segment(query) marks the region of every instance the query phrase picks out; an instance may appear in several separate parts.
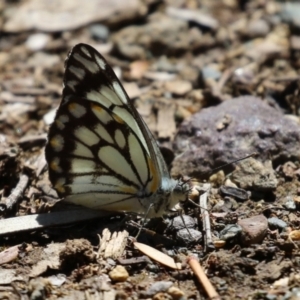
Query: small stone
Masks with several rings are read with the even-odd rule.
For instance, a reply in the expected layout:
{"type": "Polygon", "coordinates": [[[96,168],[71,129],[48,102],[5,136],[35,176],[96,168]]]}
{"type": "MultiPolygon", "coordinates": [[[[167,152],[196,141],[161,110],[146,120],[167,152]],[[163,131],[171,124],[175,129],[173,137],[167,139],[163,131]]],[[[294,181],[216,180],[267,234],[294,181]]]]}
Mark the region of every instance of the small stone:
{"type": "Polygon", "coordinates": [[[91,25],[89,29],[90,29],[91,34],[94,39],[99,40],[106,41],[108,39],[109,35],[109,30],[107,26],[100,24],[94,24],[92,25],[91,25]]]}
{"type": "Polygon", "coordinates": [[[114,260],[111,258],[107,258],[106,262],[110,265],[112,266],[116,266],[116,264],[115,260],[114,260]]]}
{"type": "Polygon", "coordinates": [[[221,248],[225,246],[226,242],[223,240],[217,240],[213,242],[213,243],[216,249],[217,248],[221,248]]]}
{"type": "Polygon", "coordinates": [[[170,296],[171,295],[174,300],[180,299],[180,298],[184,296],[184,292],[177,287],[173,286],[169,288],[167,292],[170,296]]]}
{"type": "Polygon", "coordinates": [[[152,300],[170,300],[169,295],[165,293],[160,293],[156,294],[155,296],[153,296],[152,300]]]}
{"type": "Polygon", "coordinates": [[[148,263],[146,267],[146,270],[150,272],[155,273],[159,272],[159,266],[156,264],[152,263],[148,263]]]}
{"type": "Polygon", "coordinates": [[[280,13],[281,19],[286,22],[290,24],[291,24],[298,29],[299,28],[300,28],[299,16],[300,10],[300,3],[294,2],[288,2],[283,4],[280,13]]]}
{"type": "Polygon", "coordinates": [[[218,80],[221,76],[222,75],[220,71],[216,68],[218,67],[214,65],[210,65],[202,68],[202,73],[204,80],[211,79],[218,80]]]}
{"type": "Polygon", "coordinates": [[[176,235],[178,240],[179,241],[185,244],[188,244],[197,242],[201,240],[202,238],[202,233],[199,231],[192,228],[186,229],[188,228],[184,228],[184,229],[179,230],[176,235]]]}
{"type": "Polygon", "coordinates": [[[286,197],[286,201],[283,205],[286,209],[291,211],[292,210],[296,210],[296,204],[293,199],[292,197],[288,196],[286,197]]]}
{"type": "Polygon", "coordinates": [[[44,49],[47,44],[50,40],[50,36],[47,34],[40,33],[36,33],[29,36],[25,44],[27,48],[33,51],[38,51],[44,49]]]}
{"type": "Polygon", "coordinates": [[[270,27],[268,23],[264,20],[262,19],[258,20],[260,19],[256,20],[251,20],[248,25],[247,30],[247,34],[252,37],[256,37],[265,36],[269,33],[270,29],[270,27]]]}
{"type": "Polygon", "coordinates": [[[235,188],[237,187],[225,186],[224,185],[220,187],[220,191],[223,195],[227,196],[231,196],[235,198],[236,199],[246,201],[249,197],[248,192],[243,189],[235,188]]]}
{"type": "Polygon", "coordinates": [[[192,85],[189,81],[179,80],[176,80],[172,81],[166,82],[165,87],[167,91],[178,96],[183,96],[192,90],[192,85]]]}
{"type": "Polygon", "coordinates": [[[228,224],[230,225],[226,225],[224,229],[220,232],[220,239],[225,240],[225,241],[228,240],[232,239],[236,237],[242,232],[242,227],[237,224],[228,224]]]}
{"type": "Polygon", "coordinates": [[[257,215],[259,216],[254,216],[250,218],[243,219],[238,221],[238,226],[239,224],[242,228],[242,240],[243,244],[248,245],[260,243],[264,238],[267,232],[268,228],[268,222],[267,218],[263,215],[257,215]]]}
{"type": "Polygon", "coordinates": [[[151,285],[146,292],[146,295],[151,296],[153,296],[159,293],[161,293],[167,291],[173,284],[173,282],[169,281],[158,281],[160,282],[156,282],[151,285]]]}
{"type": "Polygon", "coordinates": [[[282,230],[288,226],[288,224],[282,220],[276,217],[273,217],[268,219],[268,223],[271,229],[275,229],[274,228],[282,230]]]}
{"type": "Polygon", "coordinates": [[[300,239],[300,230],[294,230],[290,232],[288,238],[290,239],[288,240],[295,241],[299,241],[300,239]]]}
{"type": "Polygon", "coordinates": [[[126,269],[122,266],[118,265],[113,270],[109,272],[109,277],[110,277],[112,281],[119,282],[123,282],[127,280],[129,276],[129,275],[126,269]]]}
{"type": "Polygon", "coordinates": [[[278,181],[270,160],[266,161],[263,163],[251,157],[240,162],[236,168],[233,172],[231,176],[231,180],[238,185],[241,189],[249,189],[257,191],[272,191],[277,188],[278,181]]]}
{"type": "Polygon", "coordinates": [[[193,228],[196,226],[196,222],[194,218],[191,217],[186,215],[181,215],[183,216],[178,216],[173,219],[171,223],[172,227],[176,230],[178,230],[186,228],[193,228]]]}

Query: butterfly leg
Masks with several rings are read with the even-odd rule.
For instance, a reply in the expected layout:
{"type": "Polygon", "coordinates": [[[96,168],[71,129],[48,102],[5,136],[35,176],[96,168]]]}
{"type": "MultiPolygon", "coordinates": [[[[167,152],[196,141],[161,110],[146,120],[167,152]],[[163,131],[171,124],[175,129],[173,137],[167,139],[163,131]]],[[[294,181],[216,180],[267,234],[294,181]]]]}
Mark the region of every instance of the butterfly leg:
{"type": "Polygon", "coordinates": [[[148,208],[146,212],[141,225],[137,234],[135,238],[137,241],[137,239],[139,236],[143,228],[144,228],[145,222],[149,213],[151,209],[154,205],[155,204],[151,203],[148,208]]]}

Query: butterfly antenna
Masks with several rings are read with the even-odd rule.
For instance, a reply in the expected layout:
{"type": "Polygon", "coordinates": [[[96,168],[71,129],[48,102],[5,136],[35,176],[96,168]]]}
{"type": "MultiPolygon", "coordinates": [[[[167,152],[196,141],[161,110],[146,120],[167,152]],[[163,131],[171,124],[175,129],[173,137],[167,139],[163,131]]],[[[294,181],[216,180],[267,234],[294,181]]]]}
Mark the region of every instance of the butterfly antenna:
{"type": "Polygon", "coordinates": [[[228,163],[222,165],[211,170],[213,171],[209,172],[212,173],[216,171],[224,168],[225,167],[233,164],[246,159],[252,157],[257,157],[258,155],[258,153],[257,152],[253,152],[253,153],[246,156],[232,161],[228,163]]]}

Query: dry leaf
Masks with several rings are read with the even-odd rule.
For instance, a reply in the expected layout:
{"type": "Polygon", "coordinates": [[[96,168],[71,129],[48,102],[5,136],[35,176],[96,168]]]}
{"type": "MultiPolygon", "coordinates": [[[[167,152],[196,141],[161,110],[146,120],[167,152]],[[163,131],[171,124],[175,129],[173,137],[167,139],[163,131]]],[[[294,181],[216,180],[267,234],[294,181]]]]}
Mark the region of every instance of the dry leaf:
{"type": "Polygon", "coordinates": [[[180,270],[181,268],[181,264],[174,261],[174,259],[167,255],[161,252],[156,249],[149,246],[141,243],[135,242],[134,245],[139,251],[160,263],[171,268],[180,270]]]}

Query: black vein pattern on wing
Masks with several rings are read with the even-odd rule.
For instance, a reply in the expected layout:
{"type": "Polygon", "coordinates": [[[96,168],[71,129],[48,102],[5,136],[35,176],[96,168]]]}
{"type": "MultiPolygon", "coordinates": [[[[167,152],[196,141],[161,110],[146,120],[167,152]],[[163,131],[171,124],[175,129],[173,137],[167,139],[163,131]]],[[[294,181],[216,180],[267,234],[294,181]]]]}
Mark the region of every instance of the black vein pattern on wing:
{"type": "Polygon", "coordinates": [[[160,174],[169,178],[169,173],[155,139],[142,118],[140,116],[114,72],[103,56],[90,46],[86,44],[79,44],[74,47],[65,63],[66,70],[64,79],[65,87],[63,94],[63,98],[75,93],[67,87],[66,82],[71,80],[75,77],[72,73],[68,71],[70,66],[75,66],[86,71],[86,78],[76,86],[76,95],[85,97],[86,91],[99,90],[99,86],[108,86],[112,88],[113,82],[117,82],[122,90],[127,99],[127,103],[123,103],[122,109],[123,108],[129,111],[137,123],[144,137],[147,137],[146,140],[147,145],[150,152],[151,159],[154,161],[156,168],[160,170],[160,174]],[[98,67],[98,72],[94,74],[88,71],[85,66],[74,59],[74,54],[80,53],[80,55],[92,61],[96,61],[98,56],[105,64],[105,71],[98,67]],[[83,47],[88,50],[92,58],[88,58],[85,53],[80,49],[83,47]],[[158,162],[158,155],[162,165],[160,166],[158,162]]]}
{"type": "MultiPolygon", "coordinates": [[[[91,105],[85,106],[87,110],[84,116],[76,118],[69,113],[68,105],[65,105],[60,107],[57,113],[60,115],[67,115],[68,113],[70,119],[67,126],[62,130],[58,129],[54,123],[49,132],[49,139],[59,131],[65,140],[63,149],[60,155],[65,158],[61,161],[60,165],[63,172],[63,176],[67,179],[66,184],[71,184],[76,176],[92,175],[96,177],[103,175],[112,175],[116,177],[127,185],[132,185],[139,189],[145,188],[150,179],[150,170],[148,169],[148,182],[142,182],[139,173],[133,163],[129,152],[128,137],[129,133],[136,135],[126,124],[121,124],[113,120],[113,114],[110,110],[98,103],[92,101],[90,102],[106,111],[106,113],[112,116],[112,120],[106,126],[111,135],[112,139],[114,139],[114,131],[119,130],[125,135],[126,145],[122,150],[117,144],[116,141],[114,143],[110,143],[100,137],[94,129],[97,124],[100,123],[104,125],[101,120],[98,119],[91,110],[91,105]],[[125,158],[139,180],[141,186],[139,186],[134,182],[123,176],[112,171],[107,163],[99,158],[98,153],[99,149],[108,145],[123,153],[125,158]],[[90,160],[90,158],[73,154],[76,148],[75,142],[81,143],[89,148],[93,154],[93,160],[97,166],[95,171],[86,173],[71,173],[71,168],[72,158],[78,158],[86,160],[90,160]],[[75,130],[81,127],[86,127],[98,136],[100,141],[97,143],[91,146],[86,145],[82,140],[74,135],[75,130]],[[104,168],[110,171],[109,173],[102,173],[100,169],[104,168]]],[[[75,96],[71,96],[68,103],[72,104],[76,103],[80,104],[86,100],[78,98],[75,96]]],[[[56,155],[50,147],[47,152],[50,159],[56,155]]],[[[50,170],[50,179],[55,181],[56,173],[50,170]]],[[[139,140],[138,140],[145,156],[147,155],[139,140]]],[[[105,193],[105,191],[101,191],[101,193],[105,193]]]]}
{"type": "MultiPolygon", "coordinates": [[[[84,126],[92,130],[97,121],[89,109],[83,118],[73,118],[68,111],[67,105],[73,102],[83,105],[88,108],[85,101],[94,102],[86,98],[87,92],[92,91],[96,91],[103,86],[108,86],[113,90],[112,82],[117,82],[127,97],[128,103],[123,103],[122,108],[128,110],[137,123],[144,136],[154,139],[149,130],[145,125],[143,121],[130,101],[125,91],[113,71],[103,58],[94,49],[87,45],[83,45],[88,51],[91,57],[88,57],[81,49],[82,44],[78,44],[72,51],[66,63],[66,69],[64,81],[65,86],[63,92],[63,100],[56,115],[69,114],[70,120],[65,128],[66,131],[60,130],[54,125],[50,128],[49,136],[49,140],[58,132],[62,133],[64,140],[64,148],[60,155],[62,159],[59,164],[64,173],[58,175],[66,179],[66,185],[72,182],[74,177],[80,174],[70,174],[70,165],[72,153],[74,150],[74,139],[73,131],[80,126],[84,126]],[[74,59],[74,54],[80,52],[80,55],[91,61],[95,61],[96,55],[106,63],[104,72],[100,67],[96,73],[91,72],[81,63],[74,59]],[[70,66],[74,66],[85,71],[84,80],[80,80],[69,70],[70,66]],[[73,79],[76,83],[72,88],[68,85],[73,79]]],[[[102,176],[101,169],[103,167],[111,171],[104,161],[99,160],[97,152],[104,144],[103,140],[97,144],[90,147],[96,161],[98,160],[98,169],[93,172],[84,174],[84,175],[102,176]]],[[[111,133],[117,128],[123,132],[124,136],[128,138],[129,130],[138,139],[136,133],[124,124],[119,124],[116,122],[112,122],[106,125],[111,133]]],[[[156,168],[160,168],[155,155],[161,155],[158,148],[154,149],[155,146],[150,141],[145,138],[151,157],[155,164],[156,168]]],[[[127,185],[137,185],[123,176],[109,172],[127,185]]],[[[46,155],[49,162],[56,154],[51,147],[47,147],[46,155]]],[[[137,177],[141,180],[140,176],[132,162],[132,158],[127,160],[137,177]]],[[[124,157],[130,158],[128,147],[128,139],[126,139],[126,147],[121,151],[125,154],[124,157]]],[[[50,170],[50,180],[54,183],[58,176],[55,172],[50,170]]],[[[95,103],[111,115],[114,113],[107,108],[99,103],[95,103]]],[[[144,189],[151,177],[149,167],[148,168],[148,181],[140,184],[144,189]]],[[[146,154],[143,144],[141,145],[145,156],[146,154]]],[[[116,143],[109,145],[116,148],[116,143]]],[[[105,191],[98,191],[104,194],[105,191]]]]}

